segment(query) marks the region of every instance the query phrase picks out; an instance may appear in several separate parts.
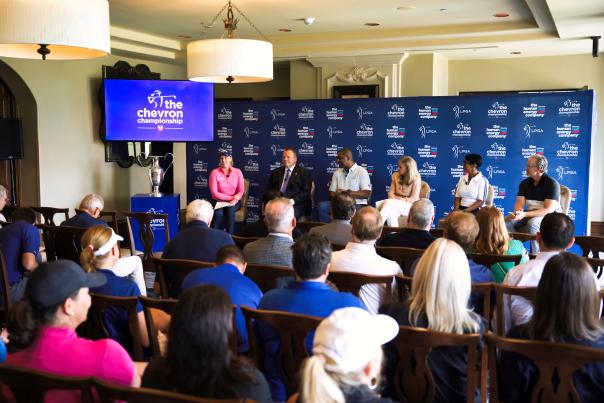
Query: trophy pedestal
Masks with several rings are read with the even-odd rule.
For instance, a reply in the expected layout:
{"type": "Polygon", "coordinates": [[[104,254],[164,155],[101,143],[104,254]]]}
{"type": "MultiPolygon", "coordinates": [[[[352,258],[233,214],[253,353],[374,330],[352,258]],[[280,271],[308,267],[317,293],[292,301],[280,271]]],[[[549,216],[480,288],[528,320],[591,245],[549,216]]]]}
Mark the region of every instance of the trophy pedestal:
{"type": "MultiPolygon", "coordinates": [[[[136,194],[131,197],[131,212],[142,212],[168,214],[168,219],[170,239],[174,237],[178,231],[179,227],[180,194],[160,194],[158,196],[151,194],[136,194]]],[[[165,245],[164,230],[164,222],[158,222],[151,225],[155,236],[153,248],[153,252],[163,251],[165,245]]],[[[143,247],[139,235],[140,229],[137,221],[133,219],[132,226],[133,235],[136,250],[143,251],[143,247]]]]}

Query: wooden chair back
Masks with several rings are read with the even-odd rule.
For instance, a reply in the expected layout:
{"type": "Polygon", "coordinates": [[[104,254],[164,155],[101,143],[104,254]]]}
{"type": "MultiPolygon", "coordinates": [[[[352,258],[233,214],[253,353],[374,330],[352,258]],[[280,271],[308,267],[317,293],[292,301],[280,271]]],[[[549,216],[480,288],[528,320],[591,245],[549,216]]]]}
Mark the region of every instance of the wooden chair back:
{"type": "MultiPolygon", "coordinates": [[[[386,289],[384,295],[387,296],[392,296],[392,288],[393,276],[376,276],[350,272],[329,272],[328,280],[334,283],[340,292],[349,292],[358,297],[362,286],[372,284],[384,285],[386,289]]],[[[391,300],[383,301],[381,303],[387,303],[391,300]]]]}
{"type": "Polygon", "coordinates": [[[422,180],[421,183],[419,197],[422,198],[430,199],[430,195],[431,191],[430,187],[428,183],[422,180]]]}
{"type": "MultiPolygon", "coordinates": [[[[79,401],[86,403],[92,402],[91,385],[91,379],[87,377],[66,377],[30,369],[4,365],[0,365],[0,385],[5,384],[12,393],[17,402],[28,403],[36,403],[45,401],[45,396],[48,391],[72,391],[79,394],[79,401]]],[[[3,394],[0,390],[0,398],[3,394]]]]}
{"type": "Polygon", "coordinates": [[[259,237],[245,237],[234,235],[232,235],[232,238],[236,245],[240,247],[242,249],[249,243],[253,242],[261,238],[259,237]]]}
{"type": "Polygon", "coordinates": [[[155,326],[151,312],[151,309],[157,309],[162,311],[169,315],[171,315],[178,301],[174,299],[158,299],[141,296],[139,299],[143,307],[148,336],[149,338],[152,357],[156,358],[161,356],[161,351],[158,338],[158,331],[155,326]]]}
{"type": "Polygon", "coordinates": [[[346,245],[331,243],[331,247],[333,252],[340,251],[344,249],[345,249],[346,245]]]}
{"type": "Polygon", "coordinates": [[[292,268],[281,266],[268,265],[252,264],[248,264],[245,271],[244,275],[251,279],[256,283],[263,293],[265,293],[270,290],[276,288],[286,280],[283,278],[288,278],[295,277],[295,272],[292,268]]]}
{"type": "Polygon", "coordinates": [[[88,228],[65,226],[56,226],[44,224],[40,224],[36,226],[41,229],[44,242],[46,256],[46,260],[49,261],[60,259],[66,259],[71,260],[79,264],[80,263],[81,243],[81,238],[88,228]]]}
{"type": "Polygon", "coordinates": [[[245,317],[252,357],[261,371],[264,367],[262,360],[264,353],[261,349],[257,340],[252,321],[260,321],[273,327],[279,335],[280,342],[275,361],[277,370],[285,384],[288,396],[298,391],[299,382],[298,375],[303,360],[311,355],[306,346],[306,339],[309,333],[314,331],[322,320],[322,318],[284,312],[261,310],[256,310],[242,305],[241,309],[245,317]]]}
{"type": "Polygon", "coordinates": [[[411,268],[414,262],[421,257],[424,251],[423,249],[410,248],[404,247],[391,247],[377,246],[376,249],[377,254],[385,258],[396,261],[399,265],[406,276],[411,276],[411,268]]]}
{"type": "Polygon", "coordinates": [[[179,231],[183,230],[185,228],[186,224],[186,209],[180,209],[179,212],[179,231]]]}
{"type": "Polygon", "coordinates": [[[136,361],[144,361],[143,350],[140,334],[137,309],[138,297],[120,297],[103,295],[91,293],[91,307],[89,311],[87,319],[78,329],[79,335],[94,340],[112,337],[104,325],[104,313],[106,309],[115,308],[121,308],[127,310],[129,319],[128,324],[132,340],[133,352],[133,359],[136,361]]]}
{"type": "Polygon", "coordinates": [[[244,191],[243,195],[241,199],[241,203],[240,208],[236,211],[235,216],[235,222],[245,223],[248,213],[248,203],[250,186],[250,182],[248,179],[244,179],[244,191]]]}
{"type": "Polygon", "coordinates": [[[484,338],[488,349],[490,378],[491,382],[491,402],[497,402],[501,401],[499,393],[497,358],[497,353],[502,351],[519,354],[531,360],[536,368],[535,375],[538,378],[529,396],[522,396],[523,401],[555,403],[580,402],[581,400],[573,381],[573,374],[587,364],[597,362],[604,362],[604,350],[565,343],[556,343],[541,341],[512,339],[498,336],[488,333],[484,338]],[[556,384],[551,381],[555,378],[557,379],[556,384]]]}
{"type": "Polygon", "coordinates": [[[395,279],[397,286],[398,299],[401,303],[405,301],[410,297],[411,293],[412,281],[412,277],[406,276],[405,275],[401,276],[397,275],[395,279]]]}
{"type": "Polygon", "coordinates": [[[64,214],[66,221],[69,217],[69,208],[40,207],[32,207],[30,208],[40,215],[42,219],[39,224],[44,224],[54,226],[58,225],[54,221],[55,214],[64,214]]]}
{"type": "Polygon", "coordinates": [[[590,258],[585,257],[587,258],[585,258],[592,268],[598,279],[601,277],[604,269],[604,259],[590,258]]]}
{"type": "Polygon", "coordinates": [[[213,399],[203,398],[172,392],[146,388],[137,388],[120,386],[93,378],[93,385],[99,396],[101,403],[113,403],[117,401],[124,401],[130,403],[253,403],[253,401],[248,399],[213,399]]]}
{"type": "Polygon", "coordinates": [[[571,194],[570,190],[567,186],[560,184],[560,208],[562,213],[566,215],[568,215],[569,209],[570,209],[571,199],[571,194]]]}
{"type": "Polygon", "coordinates": [[[486,266],[489,268],[493,265],[499,263],[509,262],[513,262],[515,266],[519,264],[523,256],[524,255],[500,255],[492,254],[474,253],[470,253],[466,255],[468,258],[473,260],[475,263],[486,266]]]}
{"type": "MultiPolygon", "coordinates": [[[[100,218],[107,222],[107,223],[114,231],[117,235],[119,232],[118,228],[117,215],[117,211],[112,211],[104,210],[100,212],[99,218],[100,218]]],[[[85,211],[75,208],[75,212],[78,214],[85,211]]]]}
{"type": "Polygon", "coordinates": [[[399,227],[383,226],[382,229],[381,237],[382,237],[387,234],[400,232],[401,231],[405,229],[401,227],[399,227]]]}
{"type": "Polygon", "coordinates": [[[429,231],[434,237],[439,238],[440,238],[444,236],[444,228],[433,228],[429,231]]]}
{"type": "Polygon", "coordinates": [[[537,287],[519,287],[500,284],[495,284],[494,286],[496,297],[496,329],[497,335],[505,335],[505,327],[504,306],[506,302],[504,300],[504,295],[516,296],[524,298],[534,305],[537,293],[537,287]]]}
{"type": "Polygon", "coordinates": [[[513,239],[519,240],[520,242],[535,241],[536,239],[536,234],[532,234],[519,232],[509,232],[510,237],[513,239]]]}
{"type": "Polygon", "coordinates": [[[591,253],[592,258],[599,258],[600,252],[604,252],[604,237],[600,236],[575,236],[575,244],[579,245],[582,251],[584,257],[588,257],[591,253]]]}
{"type": "Polygon", "coordinates": [[[125,214],[128,227],[128,231],[131,248],[131,255],[135,256],[135,245],[131,222],[133,219],[137,221],[139,225],[139,238],[143,246],[143,254],[142,261],[144,269],[153,271],[153,248],[155,237],[151,225],[152,220],[163,219],[164,225],[164,236],[166,245],[170,240],[168,214],[162,214],[139,212],[129,212],[125,214]]]}
{"type": "MultiPolygon", "coordinates": [[[[414,402],[423,402],[428,403],[434,401],[436,386],[434,378],[428,364],[428,355],[433,349],[443,346],[467,348],[467,378],[466,401],[474,403],[474,392],[479,385],[482,371],[486,372],[486,368],[480,369],[480,334],[466,334],[462,335],[456,334],[436,332],[425,329],[406,326],[400,326],[398,335],[393,341],[399,357],[394,374],[394,387],[396,400],[414,402]]],[[[486,385],[480,385],[482,391],[486,391],[486,385]]],[[[484,395],[480,397],[486,402],[484,395]]]]}
{"type": "Polygon", "coordinates": [[[312,228],[325,225],[327,223],[316,221],[301,221],[297,222],[296,227],[297,228],[303,233],[308,233],[312,228]]]}
{"type": "Polygon", "coordinates": [[[2,305],[0,308],[0,324],[4,325],[6,323],[8,311],[12,305],[11,294],[6,264],[3,253],[0,250],[0,276],[2,296],[2,305]]]}
{"type": "Polygon", "coordinates": [[[161,298],[178,298],[180,287],[185,277],[194,270],[202,268],[210,268],[215,266],[215,264],[211,262],[206,262],[193,260],[177,259],[166,259],[154,257],[151,259],[153,259],[159,280],[161,298]]]}

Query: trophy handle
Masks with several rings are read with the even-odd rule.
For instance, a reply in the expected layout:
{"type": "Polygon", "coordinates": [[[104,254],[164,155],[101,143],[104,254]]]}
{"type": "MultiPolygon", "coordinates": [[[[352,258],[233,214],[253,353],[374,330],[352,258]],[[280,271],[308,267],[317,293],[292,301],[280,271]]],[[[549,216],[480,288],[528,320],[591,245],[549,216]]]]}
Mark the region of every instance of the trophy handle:
{"type": "Polygon", "coordinates": [[[169,166],[165,169],[164,173],[166,173],[170,168],[173,165],[174,161],[174,157],[173,153],[169,153],[165,154],[162,158],[166,158],[169,154],[172,158],[172,160],[169,166]]]}

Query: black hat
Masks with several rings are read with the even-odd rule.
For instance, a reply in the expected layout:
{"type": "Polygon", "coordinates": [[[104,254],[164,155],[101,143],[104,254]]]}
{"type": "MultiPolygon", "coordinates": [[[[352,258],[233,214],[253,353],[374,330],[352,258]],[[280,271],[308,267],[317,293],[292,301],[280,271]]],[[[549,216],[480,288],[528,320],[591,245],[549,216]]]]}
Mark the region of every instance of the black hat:
{"type": "Polygon", "coordinates": [[[39,306],[48,308],[59,304],[63,302],[81,288],[88,287],[97,287],[106,284],[106,277],[100,273],[86,273],[79,265],[72,261],[68,260],[57,260],[46,263],[42,263],[38,268],[34,270],[27,284],[26,290],[26,294],[32,302],[39,306]]]}

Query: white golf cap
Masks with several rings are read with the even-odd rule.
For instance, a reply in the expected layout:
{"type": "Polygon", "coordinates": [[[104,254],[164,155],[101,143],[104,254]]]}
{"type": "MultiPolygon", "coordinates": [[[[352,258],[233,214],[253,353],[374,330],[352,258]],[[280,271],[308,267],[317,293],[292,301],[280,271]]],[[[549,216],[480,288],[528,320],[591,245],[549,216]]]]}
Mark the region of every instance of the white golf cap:
{"type": "Polygon", "coordinates": [[[319,324],[316,331],[313,344],[313,353],[323,355],[334,361],[335,365],[326,364],[326,368],[334,372],[345,373],[355,372],[360,370],[376,357],[381,346],[394,338],[398,334],[399,326],[393,318],[385,315],[373,315],[360,308],[350,307],[336,310],[319,324]]]}
{"type": "Polygon", "coordinates": [[[109,252],[118,241],[124,241],[123,237],[117,235],[110,227],[112,234],[109,240],[102,246],[97,250],[93,252],[94,256],[100,256],[104,255],[109,252]]]}

